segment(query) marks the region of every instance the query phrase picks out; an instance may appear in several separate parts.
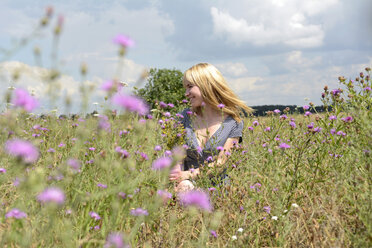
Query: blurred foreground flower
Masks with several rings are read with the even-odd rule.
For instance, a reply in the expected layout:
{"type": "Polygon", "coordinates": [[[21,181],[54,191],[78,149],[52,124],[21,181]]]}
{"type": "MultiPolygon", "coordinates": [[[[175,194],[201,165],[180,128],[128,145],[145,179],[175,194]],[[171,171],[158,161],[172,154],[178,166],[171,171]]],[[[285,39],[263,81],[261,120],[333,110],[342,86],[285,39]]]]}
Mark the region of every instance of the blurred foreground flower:
{"type": "Polygon", "coordinates": [[[113,40],[114,43],[122,46],[123,47],[130,47],[134,46],[135,42],[129,37],[121,34],[118,34],[113,40]]]}
{"type": "Polygon", "coordinates": [[[27,216],[27,214],[23,212],[16,208],[11,209],[7,214],[6,212],[5,218],[14,218],[19,219],[28,217],[27,216]]]}
{"type": "Polygon", "coordinates": [[[184,192],[179,193],[179,197],[181,205],[186,206],[184,207],[192,206],[211,212],[212,208],[208,194],[202,191],[194,190],[190,191],[184,192]]]}
{"type": "Polygon", "coordinates": [[[55,203],[59,205],[61,205],[63,204],[65,200],[65,196],[64,192],[60,189],[55,187],[45,189],[42,193],[39,194],[37,198],[38,200],[39,201],[43,203],[55,203]]]}
{"type": "Polygon", "coordinates": [[[130,248],[130,246],[124,243],[122,236],[122,234],[118,233],[110,233],[107,237],[106,242],[104,246],[104,248],[130,248]]]}
{"type": "Polygon", "coordinates": [[[31,143],[30,142],[18,139],[14,139],[6,142],[5,147],[6,152],[11,155],[17,157],[21,158],[25,163],[32,163],[36,161],[38,159],[39,155],[38,149],[31,143]]]}
{"type": "Polygon", "coordinates": [[[95,212],[91,211],[90,213],[89,211],[89,214],[92,218],[96,220],[100,220],[102,218],[95,212]]]}
{"type": "Polygon", "coordinates": [[[172,159],[168,157],[162,157],[158,159],[153,162],[152,167],[153,170],[161,170],[169,167],[172,163],[172,159]]]}
{"type": "Polygon", "coordinates": [[[135,96],[124,95],[120,94],[116,94],[112,99],[112,102],[127,110],[127,111],[134,112],[138,113],[140,115],[144,115],[148,114],[149,110],[149,108],[146,103],[142,99],[135,96]]]}
{"type": "Polygon", "coordinates": [[[21,107],[27,111],[30,112],[39,105],[36,99],[29,94],[26,90],[20,89],[16,89],[14,98],[12,102],[15,106],[21,107]]]}
{"type": "Polygon", "coordinates": [[[146,216],[148,215],[148,211],[144,209],[140,208],[135,208],[137,209],[132,209],[130,212],[131,215],[136,216],[141,216],[146,215],[146,216]]]}

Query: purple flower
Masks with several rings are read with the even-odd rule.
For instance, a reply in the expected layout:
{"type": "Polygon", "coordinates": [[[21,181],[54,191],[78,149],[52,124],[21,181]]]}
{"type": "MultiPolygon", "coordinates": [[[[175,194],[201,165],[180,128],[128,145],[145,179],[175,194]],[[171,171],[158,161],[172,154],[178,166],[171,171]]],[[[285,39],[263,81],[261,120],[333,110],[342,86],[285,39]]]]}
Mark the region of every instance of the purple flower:
{"type": "Polygon", "coordinates": [[[307,125],[308,129],[313,129],[314,125],[313,121],[312,124],[311,122],[308,126],[307,125]]]}
{"type": "Polygon", "coordinates": [[[55,151],[55,149],[51,148],[50,148],[46,151],[49,152],[54,153],[55,151]]]}
{"type": "Polygon", "coordinates": [[[284,114],[280,116],[281,117],[279,118],[284,120],[288,118],[285,114],[284,114]]]}
{"type": "Polygon", "coordinates": [[[130,37],[120,34],[118,34],[113,40],[114,43],[122,46],[123,47],[130,47],[134,46],[135,43],[134,42],[130,37]]]}
{"type": "Polygon", "coordinates": [[[342,91],[339,89],[335,89],[331,91],[331,94],[334,96],[338,96],[342,91]]]}
{"type": "Polygon", "coordinates": [[[108,132],[112,131],[111,130],[111,125],[109,121],[108,122],[108,117],[104,115],[103,115],[99,117],[100,119],[99,124],[98,122],[98,127],[100,130],[104,130],[108,132]]]}
{"type": "Polygon", "coordinates": [[[162,114],[166,117],[171,117],[171,116],[170,112],[166,112],[162,114]]]}
{"type": "Polygon", "coordinates": [[[160,170],[170,167],[170,166],[172,163],[172,159],[169,157],[162,157],[158,159],[153,162],[152,167],[153,170],[160,170]]]}
{"type": "Polygon", "coordinates": [[[224,147],[222,146],[218,146],[216,149],[219,151],[223,151],[224,149],[224,147]]]}
{"type": "Polygon", "coordinates": [[[321,132],[322,128],[318,127],[315,127],[314,130],[314,132],[318,132],[316,133],[321,132]]]}
{"type": "Polygon", "coordinates": [[[104,248],[130,248],[130,246],[124,243],[122,236],[120,233],[110,233],[107,237],[105,244],[104,243],[104,248]]]}
{"type": "Polygon", "coordinates": [[[26,218],[27,216],[27,214],[23,212],[16,208],[11,209],[7,214],[6,212],[5,218],[14,218],[19,219],[26,218]]]}
{"type": "Polygon", "coordinates": [[[371,91],[371,87],[365,87],[363,90],[367,92],[370,92],[371,91]]]}
{"type": "Polygon", "coordinates": [[[115,151],[121,154],[121,158],[126,158],[130,156],[129,152],[126,151],[128,150],[123,149],[119,146],[118,145],[115,149],[115,151]]]}
{"type": "Polygon", "coordinates": [[[249,125],[248,130],[253,131],[254,129],[251,125],[250,127],[249,125]]]}
{"type": "Polygon", "coordinates": [[[174,104],[172,103],[168,103],[168,107],[173,108],[174,108],[174,104]]]}
{"type": "Polygon", "coordinates": [[[310,107],[311,106],[305,105],[303,107],[304,110],[308,110],[310,107]]]}
{"type": "Polygon", "coordinates": [[[44,191],[37,196],[38,201],[42,202],[43,203],[55,203],[61,205],[63,204],[65,200],[65,196],[64,192],[60,189],[55,187],[51,187],[44,190],[44,191]]]}
{"type": "Polygon", "coordinates": [[[68,160],[67,161],[67,165],[69,165],[73,170],[78,171],[80,170],[80,165],[81,167],[79,160],[74,159],[70,159],[68,160]]]}
{"type": "Polygon", "coordinates": [[[65,147],[66,145],[65,144],[61,142],[58,146],[59,147],[65,147]]]}
{"type": "Polygon", "coordinates": [[[271,127],[267,127],[263,130],[266,131],[270,131],[271,129],[271,127]]]}
{"type": "Polygon", "coordinates": [[[100,89],[101,89],[107,92],[114,91],[114,90],[119,91],[123,86],[122,84],[115,81],[109,80],[105,82],[101,85],[100,89]]]}
{"type": "Polygon", "coordinates": [[[222,109],[226,106],[225,105],[221,103],[216,106],[220,109],[222,109]]]}
{"type": "Polygon", "coordinates": [[[145,115],[149,112],[149,108],[145,102],[141,98],[134,96],[118,94],[117,94],[112,98],[112,102],[127,110],[127,111],[139,113],[137,114],[141,115],[145,115]]]}
{"type": "Polygon", "coordinates": [[[127,194],[123,192],[119,192],[118,195],[120,197],[124,199],[125,199],[127,195],[125,195],[127,194]]]}
{"type": "Polygon", "coordinates": [[[267,212],[269,215],[271,210],[270,206],[264,206],[263,208],[265,212],[267,212]]]}
{"type": "Polygon", "coordinates": [[[30,112],[39,105],[36,99],[29,94],[26,90],[20,89],[16,89],[14,93],[15,93],[15,96],[12,102],[15,106],[21,107],[25,109],[26,111],[30,112]]]}
{"type": "Polygon", "coordinates": [[[335,134],[339,136],[344,136],[342,137],[346,136],[346,133],[342,132],[343,131],[339,131],[335,134]]]}
{"type": "Polygon", "coordinates": [[[140,208],[135,208],[137,209],[132,209],[130,212],[131,215],[136,216],[145,216],[143,215],[147,216],[148,215],[148,211],[144,209],[140,208]]]}
{"type": "Polygon", "coordinates": [[[329,120],[333,121],[331,120],[336,120],[338,118],[334,115],[331,115],[329,118],[329,120]]]}
{"type": "Polygon", "coordinates": [[[169,106],[168,105],[162,101],[161,102],[160,100],[159,105],[161,108],[165,108],[169,106]]]}
{"type": "Polygon", "coordinates": [[[142,152],[141,151],[140,155],[144,160],[148,160],[149,159],[147,154],[142,152]]]}
{"type": "Polygon", "coordinates": [[[107,185],[100,183],[98,183],[97,186],[101,188],[107,188],[107,185]]]}
{"type": "Polygon", "coordinates": [[[349,123],[353,121],[353,117],[352,116],[348,116],[340,119],[346,123],[349,123]]]}
{"type": "Polygon", "coordinates": [[[172,198],[172,194],[170,192],[163,190],[158,190],[157,193],[162,199],[170,199],[172,198]]]}
{"type": "Polygon", "coordinates": [[[179,193],[180,204],[186,207],[190,206],[194,206],[198,208],[203,209],[211,213],[212,209],[212,208],[208,194],[202,191],[194,190],[190,190],[192,191],[183,192],[179,193]]]}
{"type": "Polygon", "coordinates": [[[159,151],[163,149],[162,148],[160,145],[156,145],[154,149],[155,151],[159,151]]]}
{"type": "Polygon", "coordinates": [[[291,147],[287,144],[283,142],[283,144],[282,142],[279,146],[280,149],[284,150],[289,148],[291,147]]]}
{"type": "Polygon", "coordinates": [[[258,126],[259,124],[260,123],[256,120],[257,121],[253,121],[252,125],[253,123],[253,126],[258,126]]]}
{"type": "Polygon", "coordinates": [[[289,124],[292,128],[296,128],[296,123],[292,121],[290,121],[289,124]]]}
{"type": "Polygon", "coordinates": [[[304,115],[305,116],[310,116],[311,114],[311,112],[307,111],[306,111],[304,115]]]}
{"type": "Polygon", "coordinates": [[[34,146],[30,142],[18,139],[14,139],[6,142],[5,147],[6,152],[11,155],[17,157],[21,158],[25,163],[32,163],[36,161],[38,159],[39,155],[38,149],[34,146]]]}
{"type": "Polygon", "coordinates": [[[95,220],[99,220],[102,218],[95,212],[91,211],[90,213],[89,211],[89,215],[95,220]]]}
{"type": "Polygon", "coordinates": [[[217,238],[218,236],[215,230],[210,230],[210,234],[214,237],[217,238]]]}
{"type": "Polygon", "coordinates": [[[275,109],[273,112],[276,114],[280,114],[282,112],[278,109],[275,109]]]}
{"type": "Polygon", "coordinates": [[[336,133],[336,129],[332,128],[330,131],[331,134],[335,134],[336,133]]]}
{"type": "Polygon", "coordinates": [[[4,168],[0,168],[0,173],[4,174],[5,172],[6,174],[6,169],[4,168]]]}

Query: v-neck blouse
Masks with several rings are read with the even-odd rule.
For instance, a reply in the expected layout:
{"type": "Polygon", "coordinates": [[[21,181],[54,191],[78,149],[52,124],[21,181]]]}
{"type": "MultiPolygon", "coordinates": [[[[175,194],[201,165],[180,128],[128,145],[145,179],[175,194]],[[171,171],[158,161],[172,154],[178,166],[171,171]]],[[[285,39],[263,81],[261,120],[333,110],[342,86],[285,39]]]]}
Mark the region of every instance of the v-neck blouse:
{"type": "Polygon", "coordinates": [[[188,147],[186,157],[184,161],[184,170],[188,170],[192,168],[197,168],[207,160],[210,156],[212,157],[218,154],[217,147],[221,146],[223,147],[226,142],[228,138],[242,138],[243,120],[239,123],[230,116],[227,117],[221,124],[221,125],[215,132],[206,142],[203,149],[199,148],[199,146],[191,118],[187,113],[191,109],[186,109],[181,112],[183,118],[179,119],[186,131],[186,138],[185,140],[188,147]]]}

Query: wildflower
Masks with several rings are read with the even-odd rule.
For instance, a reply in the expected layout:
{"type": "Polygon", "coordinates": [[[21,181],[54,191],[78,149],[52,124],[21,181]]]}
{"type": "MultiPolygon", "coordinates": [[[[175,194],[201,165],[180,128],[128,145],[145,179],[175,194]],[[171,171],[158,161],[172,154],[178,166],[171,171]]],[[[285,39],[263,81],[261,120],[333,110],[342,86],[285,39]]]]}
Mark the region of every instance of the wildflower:
{"type": "Polygon", "coordinates": [[[91,151],[95,151],[97,149],[94,147],[89,147],[88,149],[91,151]]]}
{"type": "Polygon", "coordinates": [[[161,102],[160,100],[159,105],[161,108],[166,108],[168,105],[162,101],[161,102]]]}
{"type": "Polygon", "coordinates": [[[344,136],[342,137],[346,136],[346,133],[342,132],[343,131],[339,131],[335,134],[339,136],[344,136]]]}
{"type": "Polygon", "coordinates": [[[254,129],[254,128],[250,126],[249,125],[248,130],[253,131],[254,129]]]}
{"type": "Polygon", "coordinates": [[[330,131],[331,134],[335,134],[336,133],[336,129],[332,128],[330,131]]]}
{"type": "Polygon", "coordinates": [[[38,159],[39,155],[38,149],[30,143],[30,142],[18,139],[14,139],[12,140],[8,140],[5,145],[5,149],[7,153],[13,156],[21,158],[25,163],[32,163],[36,161],[38,159]]]}
{"type": "Polygon", "coordinates": [[[265,212],[267,212],[269,215],[271,210],[270,206],[264,206],[263,208],[265,212]]]}
{"type": "Polygon", "coordinates": [[[311,112],[307,111],[306,111],[304,115],[305,116],[310,116],[311,114],[311,112]]]}
{"type": "Polygon", "coordinates": [[[159,151],[163,149],[162,148],[160,145],[156,145],[154,149],[155,151],[159,151]]]}
{"type": "Polygon", "coordinates": [[[6,169],[4,168],[0,168],[0,173],[4,174],[5,172],[6,174],[6,169]]]}
{"type": "Polygon", "coordinates": [[[120,90],[123,86],[122,84],[118,83],[117,82],[112,80],[109,80],[105,82],[100,86],[100,90],[101,89],[107,92],[111,92],[115,90],[120,90]]]}
{"type": "Polygon", "coordinates": [[[179,197],[181,205],[186,206],[184,207],[193,206],[205,210],[209,212],[212,211],[212,207],[210,202],[209,195],[203,191],[191,190],[192,191],[182,192],[179,195],[179,197]]]}
{"type": "Polygon", "coordinates": [[[215,230],[210,230],[210,234],[214,237],[217,238],[218,236],[215,230]]]}
{"type": "Polygon", "coordinates": [[[145,216],[143,215],[147,216],[148,215],[148,211],[144,209],[140,208],[135,208],[137,209],[132,209],[130,212],[131,215],[136,216],[145,216]]]}
{"type": "Polygon", "coordinates": [[[308,126],[307,125],[308,129],[313,129],[314,125],[313,121],[312,124],[311,122],[308,126]]]}
{"type": "Polygon", "coordinates": [[[311,106],[305,105],[303,107],[304,110],[308,110],[310,107],[311,106]]]}
{"type": "Polygon", "coordinates": [[[100,130],[104,130],[108,132],[112,131],[111,130],[111,125],[109,121],[108,122],[108,117],[104,115],[103,115],[99,117],[100,119],[98,125],[98,129],[100,130]]]}
{"type": "Polygon", "coordinates": [[[103,247],[106,248],[130,248],[130,246],[124,243],[124,241],[121,234],[119,233],[110,233],[107,237],[106,241],[103,247]]]}
{"type": "Polygon", "coordinates": [[[51,187],[44,190],[44,191],[37,196],[38,201],[42,202],[43,203],[55,203],[59,205],[61,205],[63,204],[65,200],[65,196],[64,192],[60,189],[55,187],[51,187]]]}
{"type": "Polygon", "coordinates": [[[218,146],[216,149],[219,151],[223,151],[225,149],[221,146],[218,146]]]}
{"type": "Polygon", "coordinates": [[[140,155],[144,160],[148,160],[149,159],[147,154],[142,152],[141,151],[140,155]]]}
{"type": "Polygon", "coordinates": [[[183,103],[188,103],[188,100],[187,99],[183,99],[182,102],[183,103]]]}
{"type": "Polygon", "coordinates": [[[19,219],[26,218],[27,216],[27,214],[23,212],[16,208],[11,209],[7,214],[6,212],[5,218],[14,218],[19,219]]]}
{"type": "Polygon", "coordinates": [[[289,124],[291,127],[292,128],[294,128],[292,129],[296,128],[296,123],[292,121],[290,121],[289,124]]]}
{"type": "Polygon", "coordinates": [[[100,183],[98,183],[97,186],[101,188],[107,188],[107,185],[100,183]]]}
{"type": "Polygon", "coordinates": [[[167,107],[174,108],[174,104],[172,103],[168,103],[167,105],[169,106],[167,107]]]}
{"type": "Polygon", "coordinates": [[[26,90],[20,89],[16,89],[14,93],[15,93],[15,96],[12,102],[15,106],[21,107],[27,111],[30,112],[39,105],[36,99],[29,94],[26,90]]]}
{"type": "Polygon", "coordinates": [[[314,132],[321,132],[322,128],[318,127],[315,127],[314,130],[314,132]]]}
{"type": "Polygon", "coordinates": [[[153,162],[152,167],[153,170],[160,170],[170,167],[172,163],[172,159],[169,157],[162,157],[158,159],[153,162]]]}
{"type": "Polygon", "coordinates": [[[294,202],[291,206],[295,208],[296,208],[300,207],[295,203],[294,202]]]}
{"type": "Polygon", "coordinates": [[[285,114],[284,114],[280,116],[280,119],[284,120],[288,118],[285,114]]]}
{"type": "Polygon", "coordinates": [[[222,109],[226,106],[225,105],[221,103],[216,106],[220,109],[222,109]]]}
{"type": "Polygon", "coordinates": [[[338,118],[334,115],[331,115],[329,118],[330,121],[335,120],[338,118]]]}
{"type": "Polygon", "coordinates": [[[284,150],[289,148],[291,147],[287,144],[283,142],[283,144],[282,142],[279,146],[280,149],[284,150]]]}
{"type": "Polygon", "coordinates": [[[89,211],[89,215],[95,220],[99,220],[102,218],[95,212],[91,211],[90,213],[89,211]]]}
{"type": "Polygon", "coordinates": [[[334,96],[339,96],[339,95],[342,91],[339,89],[335,89],[331,91],[331,94],[334,96]]]}
{"type": "Polygon", "coordinates": [[[267,132],[271,130],[271,127],[266,127],[264,131],[268,131],[267,132]]]}
{"type": "Polygon", "coordinates": [[[51,148],[50,147],[47,151],[47,152],[54,153],[55,151],[55,149],[51,148]]]}
{"type": "Polygon", "coordinates": [[[371,87],[365,87],[363,90],[367,92],[370,92],[371,91],[371,87]]]}
{"type": "Polygon", "coordinates": [[[118,196],[124,199],[126,198],[126,193],[122,192],[120,192],[119,191],[118,196]]]}
{"type": "Polygon", "coordinates": [[[171,117],[171,116],[170,112],[166,112],[162,114],[166,117],[171,117]]]}
{"type": "Polygon", "coordinates": [[[346,123],[349,123],[353,121],[353,117],[352,116],[348,116],[340,119],[346,123]]]}
{"type": "Polygon", "coordinates": [[[141,115],[145,115],[149,112],[149,108],[145,102],[140,98],[139,97],[126,95],[117,94],[112,98],[112,102],[127,110],[127,111],[139,113],[137,114],[141,115]]]}
{"type": "Polygon", "coordinates": [[[237,231],[241,233],[243,232],[243,228],[239,228],[237,231]]]}
{"type": "Polygon", "coordinates": [[[158,196],[159,196],[163,199],[170,199],[172,198],[172,194],[170,192],[163,190],[158,190],[157,192],[158,196]]]}
{"type": "Polygon", "coordinates": [[[207,189],[210,191],[215,191],[217,189],[213,187],[211,187],[207,189]]]}
{"type": "Polygon", "coordinates": [[[74,159],[70,159],[68,160],[67,161],[67,165],[69,165],[72,169],[76,171],[80,171],[80,165],[81,167],[79,160],[74,159]]]}
{"type": "Polygon", "coordinates": [[[282,112],[278,109],[275,109],[273,112],[276,114],[280,114],[282,112]]]}
{"type": "Polygon", "coordinates": [[[130,47],[134,46],[134,42],[130,37],[120,34],[118,34],[113,40],[114,43],[122,46],[123,47],[130,47]]]}
{"type": "Polygon", "coordinates": [[[100,228],[99,224],[98,226],[97,224],[95,227],[94,225],[94,230],[99,230],[100,228]]]}
{"type": "Polygon", "coordinates": [[[61,142],[58,146],[59,147],[65,147],[66,145],[65,144],[61,142]]]}
{"type": "Polygon", "coordinates": [[[276,216],[272,216],[272,220],[278,220],[278,217],[276,216]]]}
{"type": "Polygon", "coordinates": [[[253,123],[253,126],[258,126],[259,124],[260,123],[256,120],[257,121],[253,121],[252,125],[253,123]]]}
{"type": "Polygon", "coordinates": [[[231,237],[233,241],[236,240],[237,240],[237,236],[235,235],[234,235],[231,237]]]}

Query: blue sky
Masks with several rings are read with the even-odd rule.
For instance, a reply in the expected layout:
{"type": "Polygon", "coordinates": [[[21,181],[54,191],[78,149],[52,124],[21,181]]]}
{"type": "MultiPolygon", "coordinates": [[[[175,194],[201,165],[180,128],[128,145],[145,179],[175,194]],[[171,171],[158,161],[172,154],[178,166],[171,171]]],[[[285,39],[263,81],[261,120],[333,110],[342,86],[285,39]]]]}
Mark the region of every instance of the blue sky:
{"type": "MultiPolygon", "coordinates": [[[[295,104],[301,106],[311,101],[320,105],[320,96],[323,86],[337,87],[337,77],[342,75],[348,78],[354,77],[367,66],[372,66],[372,1],[368,0],[195,0],[182,1],[178,0],[76,1],[48,1],[36,0],[31,2],[24,0],[1,0],[0,5],[0,78],[2,85],[0,95],[4,95],[8,86],[21,87],[33,91],[42,104],[40,111],[46,111],[55,108],[48,103],[48,95],[46,83],[41,79],[47,68],[51,68],[52,32],[59,14],[64,16],[64,24],[58,47],[58,67],[62,74],[58,88],[61,99],[69,94],[75,102],[73,111],[78,111],[80,75],[78,70],[82,62],[88,65],[87,85],[99,86],[103,81],[113,78],[117,69],[117,47],[111,40],[118,34],[128,34],[137,44],[128,51],[120,80],[129,83],[129,92],[142,71],[147,68],[174,68],[184,71],[198,62],[208,62],[217,66],[235,91],[248,105],[281,104],[295,104]],[[54,15],[50,26],[44,30],[24,47],[9,57],[4,56],[4,52],[12,48],[16,41],[29,35],[39,22],[47,6],[54,6],[54,15]],[[33,55],[35,45],[41,48],[42,65],[36,62],[33,55]],[[11,79],[11,75],[18,70],[22,75],[17,82],[11,79]]],[[[102,103],[104,94],[98,90],[94,90],[89,104],[91,109],[98,107],[93,102],[102,103]]],[[[63,111],[63,103],[57,103],[58,110],[63,111]]]]}

